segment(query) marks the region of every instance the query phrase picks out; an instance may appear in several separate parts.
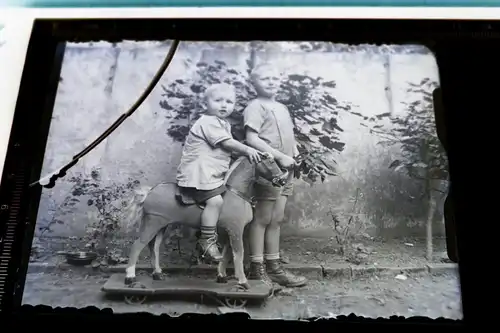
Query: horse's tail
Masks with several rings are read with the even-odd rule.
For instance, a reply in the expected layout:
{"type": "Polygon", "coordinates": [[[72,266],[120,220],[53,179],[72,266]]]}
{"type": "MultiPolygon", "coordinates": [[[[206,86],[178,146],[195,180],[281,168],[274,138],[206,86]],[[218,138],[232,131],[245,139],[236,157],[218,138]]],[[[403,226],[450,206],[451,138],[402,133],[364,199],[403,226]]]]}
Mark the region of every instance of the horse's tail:
{"type": "Polygon", "coordinates": [[[127,206],[127,209],[124,215],[125,224],[125,228],[127,231],[131,231],[141,225],[144,211],[144,202],[152,188],[153,187],[143,187],[137,190],[136,190],[132,198],[127,206]]]}

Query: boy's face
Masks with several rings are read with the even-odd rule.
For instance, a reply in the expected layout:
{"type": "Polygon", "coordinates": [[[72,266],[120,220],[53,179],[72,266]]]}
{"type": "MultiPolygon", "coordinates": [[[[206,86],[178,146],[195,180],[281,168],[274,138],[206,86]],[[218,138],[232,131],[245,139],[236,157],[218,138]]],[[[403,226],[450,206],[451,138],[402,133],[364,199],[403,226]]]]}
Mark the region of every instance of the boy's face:
{"type": "Polygon", "coordinates": [[[265,68],[267,69],[261,71],[261,72],[254,76],[253,80],[253,84],[259,96],[266,97],[270,98],[276,95],[280,86],[281,81],[280,72],[274,69],[269,69],[265,68]]]}
{"type": "Polygon", "coordinates": [[[212,115],[214,115],[220,118],[225,118],[229,116],[233,112],[235,105],[235,93],[229,89],[220,89],[213,92],[206,100],[207,104],[207,112],[212,115]]]}

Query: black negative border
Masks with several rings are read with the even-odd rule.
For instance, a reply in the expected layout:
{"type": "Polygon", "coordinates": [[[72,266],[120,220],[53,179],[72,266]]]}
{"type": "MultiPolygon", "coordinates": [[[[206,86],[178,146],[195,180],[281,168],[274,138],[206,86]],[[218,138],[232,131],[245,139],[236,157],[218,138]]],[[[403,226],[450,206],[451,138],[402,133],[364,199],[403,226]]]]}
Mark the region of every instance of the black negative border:
{"type": "MultiPolygon", "coordinates": [[[[22,187],[21,202],[18,215],[16,217],[17,226],[14,244],[12,251],[13,256],[9,259],[8,276],[5,287],[5,293],[0,305],[1,312],[11,312],[16,304],[20,304],[24,287],[39,202],[31,198],[40,198],[42,187],[29,187],[29,180],[36,178],[40,175],[44,153],[49,131],[52,114],[63,57],[65,44],[46,38],[47,30],[42,27],[33,29],[31,36],[24,67],[5,162],[1,185],[0,202],[9,205],[15,187],[22,187]],[[20,174],[23,180],[17,180],[20,174]]],[[[0,212],[2,221],[6,221],[9,211],[4,209],[0,212]]]]}

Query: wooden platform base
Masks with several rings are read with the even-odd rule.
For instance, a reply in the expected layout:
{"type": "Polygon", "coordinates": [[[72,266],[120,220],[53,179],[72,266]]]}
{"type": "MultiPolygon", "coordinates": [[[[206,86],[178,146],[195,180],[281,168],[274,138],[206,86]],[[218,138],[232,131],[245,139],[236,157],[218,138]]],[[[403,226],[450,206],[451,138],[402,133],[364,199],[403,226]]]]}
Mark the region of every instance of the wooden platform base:
{"type": "Polygon", "coordinates": [[[159,295],[194,295],[207,296],[218,301],[222,305],[232,308],[240,308],[247,304],[247,300],[254,300],[265,301],[271,294],[272,288],[261,281],[250,280],[249,283],[251,287],[249,290],[239,290],[236,281],[231,281],[227,283],[220,283],[210,280],[191,278],[173,278],[167,277],[161,281],[154,280],[148,276],[137,276],[137,282],[130,285],[125,285],[125,274],[114,274],[110,278],[102,287],[102,291],[107,294],[123,295],[127,304],[141,304],[145,302],[148,296],[159,295]]]}

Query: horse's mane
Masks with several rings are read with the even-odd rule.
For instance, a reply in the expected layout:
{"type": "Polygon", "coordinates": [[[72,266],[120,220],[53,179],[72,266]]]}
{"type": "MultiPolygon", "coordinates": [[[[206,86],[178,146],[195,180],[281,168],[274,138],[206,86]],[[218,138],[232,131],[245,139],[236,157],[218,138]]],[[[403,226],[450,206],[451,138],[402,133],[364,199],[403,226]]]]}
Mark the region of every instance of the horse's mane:
{"type": "Polygon", "coordinates": [[[227,173],[226,174],[224,181],[224,183],[225,185],[227,181],[236,168],[248,157],[245,156],[241,156],[235,160],[231,165],[227,173]]]}

